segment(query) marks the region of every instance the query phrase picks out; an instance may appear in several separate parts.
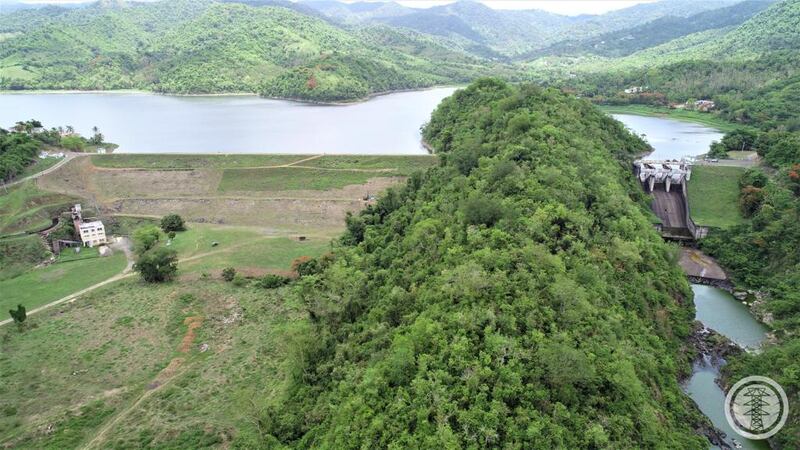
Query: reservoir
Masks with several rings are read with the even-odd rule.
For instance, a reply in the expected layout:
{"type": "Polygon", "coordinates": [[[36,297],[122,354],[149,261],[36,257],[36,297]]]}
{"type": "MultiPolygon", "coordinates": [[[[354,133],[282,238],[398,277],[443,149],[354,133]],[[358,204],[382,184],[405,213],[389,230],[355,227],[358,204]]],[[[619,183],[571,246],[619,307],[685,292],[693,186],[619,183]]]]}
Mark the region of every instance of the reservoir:
{"type": "Polygon", "coordinates": [[[120,145],[116,152],[133,153],[233,153],[354,154],[427,154],[421,143],[420,127],[429,120],[431,113],[440,101],[454,92],[456,88],[436,88],[427,90],[403,92],[375,97],[365,102],[331,106],[266,99],[255,96],[173,96],[148,93],[108,92],[100,93],[14,93],[0,94],[0,127],[7,128],[19,120],[38,119],[48,128],[71,125],[84,136],[91,136],[91,128],[96,125],[109,141],[120,145]]]}
{"type": "Polygon", "coordinates": [[[681,159],[685,157],[694,157],[708,152],[710,145],[713,141],[720,141],[723,135],[719,130],[688,122],[658,117],[651,117],[627,114],[613,114],[612,116],[627,126],[633,133],[643,137],[655,150],[648,157],[649,159],[664,160],[681,159]]]}

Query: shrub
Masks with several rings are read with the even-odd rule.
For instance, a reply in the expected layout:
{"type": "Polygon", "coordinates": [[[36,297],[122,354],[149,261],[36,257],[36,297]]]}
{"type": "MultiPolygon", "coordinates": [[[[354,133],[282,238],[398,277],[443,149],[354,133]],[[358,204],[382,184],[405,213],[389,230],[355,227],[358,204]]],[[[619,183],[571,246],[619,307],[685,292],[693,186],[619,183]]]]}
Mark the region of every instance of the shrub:
{"type": "Polygon", "coordinates": [[[292,264],[292,270],[296,272],[299,276],[303,276],[312,275],[319,272],[321,270],[318,261],[308,256],[302,256],[295,259],[292,264]]]}
{"type": "Polygon", "coordinates": [[[758,188],[764,188],[768,182],[768,178],[766,174],[759,169],[751,169],[746,170],[741,176],[739,180],[739,188],[742,189],[748,186],[752,186],[758,188]]]}
{"type": "Polygon", "coordinates": [[[174,239],[176,236],[176,232],[174,231],[169,231],[168,234],[169,239],[174,239]]]}
{"type": "Polygon", "coordinates": [[[161,229],[165,232],[172,232],[185,231],[185,225],[184,221],[180,215],[174,214],[170,214],[161,218],[161,229]]]}
{"type": "Polygon", "coordinates": [[[241,287],[247,284],[247,282],[246,278],[242,275],[238,273],[232,278],[232,283],[234,286],[241,287]]]}
{"type": "Polygon", "coordinates": [[[77,135],[70,135],[62,137],[60,142],[61,146],[66,149],[76,151],[83,151],[86,145],[85,140],[81,137],[77,135]]]}
{"type": "Polygon", "coordinates": [[[261,278],[255,283],[257,287],[265,289],[274,289],[284,285],[289,282],[289,278],[283,276],[272,274],[268,274],[261,278]]]}
{"type": "Polygon", "coordinates": [[[12,319],[16,324],[20,325],[26,320],[27,316],[26,309],[23,305],[19,304],[16,310],[9,310],[9,314],[10,314],[12,319]]]}
{"type": "Polygon", "coordinates": [[[716,141],[711,143],[710,150],[707,155],[707,157],[711,158],[724,159],[728,158],[728,149],[724,145],[716,141]]]}
{"type": "Polygon", "coordinates": [[[753,186],[747,186],[741,190],[739,201],[740,208],[743,216],[750,217],[758,211],[764,201],[765,195],[764,190],[753,186]]]}
{"type": "Polygon", "coordinates": [[[233,281],[236,275],[236,269],[232,267],[228,267],[222,270],[222,277],[224,281],[229,282],[233,281]]]}

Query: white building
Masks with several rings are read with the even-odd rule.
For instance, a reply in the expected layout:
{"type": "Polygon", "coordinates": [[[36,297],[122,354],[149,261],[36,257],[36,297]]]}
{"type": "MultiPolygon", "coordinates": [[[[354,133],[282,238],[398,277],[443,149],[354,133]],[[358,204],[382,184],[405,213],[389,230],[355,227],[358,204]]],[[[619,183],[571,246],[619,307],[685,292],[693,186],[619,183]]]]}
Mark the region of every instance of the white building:
{"type": "Polygon", "coordinates": [[[107,244],[107,239],[103,223],[100,221],[94,221],[90,222],[80,222],[78,223],[81,239],[84,245],[90,247],[94,247],[100,245],[107,244]]]}
{"type": "Polygon", "coordinates": [[[93,247],[106,244],[108,243],[103,223],[99,220],[84,222],[82,216],[82,209],[80,204],[75,204],[71,211],[72,217],[76,232],[80,235],[81,240],[84,246],[93,247]]]}

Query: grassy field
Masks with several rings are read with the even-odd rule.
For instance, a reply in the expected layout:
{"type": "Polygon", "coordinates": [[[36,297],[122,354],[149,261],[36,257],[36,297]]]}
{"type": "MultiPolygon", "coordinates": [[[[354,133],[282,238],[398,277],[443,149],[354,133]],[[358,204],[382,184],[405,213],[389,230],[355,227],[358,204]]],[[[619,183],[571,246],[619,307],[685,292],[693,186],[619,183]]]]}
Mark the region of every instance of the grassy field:
{"type": "Polygon", "coordinates": [[[197,273],[215,273],[226,267],[234,267],[240,272],[250,276],[259,276],[265,273],[290,273],[292,261],[301,256],[317,256],[330,249],[330,238],[324,237],[313,237],[303,242],[293,239],[280,237],[263,239],[249,242],[243,247],[239,247],[229,250],[222,249],[222,251],[200,258],[188,261],[180,265],[180,274],[197,273]]]}
{"type": "Polygon", "coordinates": [[[120,252],[110,257],[85,259],[53,264],[44,268],[31,270],[13,278],[0,281],[0,291],[3,295],[0,299],[0,309],[3,319],[7,318],[7,310],[19,304],[31,309],[54,301],[109,278],[121,272],[127,264],[124,254],[120,252]]]}
{"type": "Polygon", "coordinates": [[[371,178],[396,175],[394,172],[376,171],[326,170],[286,167],[288,168],[262,169],[224,169],[219,188],[220,192],[241,191],[274,191],[297,190],[326,190],[340,188],[346,186],[366,183],[371,178]]]}
{"type": "Polygon", "coordinates": [[[15,277],[33,268],[34,266],[48,258],[50,254],[37,235],[26,235],[12,238],[0,239],[0,280],[3,280],[15,277]]]}
{"type": "Polygon", "coordinates": [[[273,166],[289,164],[308,158],[313,155],[288,155],[276,154],[272,155],[254,154],[213,155],[203,154],[173,154],[169,155],[145,154],[107,154],[105,155],[92,155],[92,162],[96,167],[113,168],[175,169],[220,168],[237,168],[273,166]]]}
{"type": "Polygon", "coordinates": [[[738,205],[738,196],[739,192],[738,181],[745,169],[737,167],[715,166],[693,166],[691,181],[687,183],[688,188],[690,212],[693,220],[699,225],[725,228],[743,223],[745,219],[741,216],[738,205]]]}
{"type": "Polygon", "coordinates": [[[298,165],[305,167],[332,168],[333,169],[356,169],[367,170],[390,169],[396,174],[407,176],[417,170],[423,170],[435,165],[439,162],[437,157],[429,155],[412,156],[408,155],[397,156],[377,155],[327,155],[322,157],[304,162],[298,165]]]}
{"type": "Polygon", "coordinates": [[[46,192],[38,189],[33,180],[0,192],[0,236],[41,229],[51,224],[52,218],[60,212],[67,209],[76,199],[70,196],[46,192]]]}
{"type": "Polygon", "coordinates": [[[309,333],[305,310],[288,292],[291,287],[270,291],[208,279],[147,286],[132,278],[88,295],[80,301],[30,319],[33,323],[21,333],[14,327],[0,328],[0,363],[2,367],[0,430],[0,444],[19,449],[66,448],[186,448],[227,447],[233,439],[245,444],[257,434],[257,419],[262,408],[280,392],[291,368],[293,341],[309,333]],[[208,351],[201,351],[200,344],[207,344],[208,351]]]}
{"type": "Polygon", "coordinates": [[[739,160],[751,160],[757,157],[757,152],[753,151],[731,151],[727,153],[727,154],[730,159],[739,160]]]}
{"type": "Polygon", "coordinates": [[[747,128],[746,126],[730,122],[713,113],[707,113],[695,111],[679,109],[671,109],[663,107],[657,107],[645,105],[621,105],[617,106],[603,105],[598,107],[604,112],[608,114],[630,114],[668,118],[678,120],[696,123],[718,129],[724,132],[729,132],[738,129],[747,128]]]}
{"type": "Polygon", "coordinates": [[[23,172],[15,178],[19,179],[27,177],[43,171],[53,166],[63,160],[60,158],[50,158],[38,159],[31,165],[25,168],[23,172]]]}
{"type": "Polygon", "coordinates": [[[429,155],[305,155],[255,154],[210,155],[206,154],[186,155],[124,154],[92,155],[92,162],[95,166],[105,168],[173,169],[217,169],[260,168],[295,164],[305,167],[340,169],[392,170],[401,175],[407,175],[415,170],[427,168],[437,163],[437,157],[429,155]]]}

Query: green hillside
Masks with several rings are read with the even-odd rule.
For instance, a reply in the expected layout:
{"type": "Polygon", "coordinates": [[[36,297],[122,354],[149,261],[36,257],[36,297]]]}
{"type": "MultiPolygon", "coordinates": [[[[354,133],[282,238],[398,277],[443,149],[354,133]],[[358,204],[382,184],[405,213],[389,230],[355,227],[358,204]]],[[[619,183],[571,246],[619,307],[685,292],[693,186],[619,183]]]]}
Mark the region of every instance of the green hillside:
{"type": "Polygon", "coordinates": [[[110,89],[135,88],[176,93],[259,92],[269,96],[328,101],[359,99],[376,92],[464,81],[490,69],[459,51],[445,47],[424,36],[398,31],[393,39],[374,29],[346,30],[317,17],[279,6],[253,7],[236,3],[217,3],[206,1],[169,0],[164,2],[114,5],[100,4],[54,15],[49,9],[40,13],[49,17],[37,28],[23,29],[13,20],[7,28],[17,34],[0,42],[0,89],[110,89]]]}
{"type": "Polygon", "coordinates": [[[553,91],[530,87],[514,88],[496,80],[481,80],[441,103],[424,134],[441,156],[442,166],[412,177],[404,188],[390,193],[350,220],[340,248],[301,280],[297,291],[314,327],[308,338],[298,339],[290,386],[271,403],[262,420],[274,440],[298,448],[622,448],[707,448],[707,442],[694,431],[700,419],[676,381],[689,367],[681,349],[693,316],[688,284],[639,205],[628,196],[637,189],[628,175],[626,161],[644,149],[644,143],[587,103],[553,91]],[[604,149],[617,148],[616,162],[604,149]]]}
{"type": "Polygon", "coordinates": [[[675,40],[684,36],[704,31],[736,26],[747,20],[770,5],[770,1],[758,0],[749,0],[728,7],[706,11],[687,17],[675,16],[671,15],[630,27],[582,39],[568,39],[538,50],[527,57],[550,55],[571,55],[590,54],[608,57],[619,57],[675,40]]]}
{"type": "Polygon", "coordinates": [[[692,34],[618,58],[607,58],[590,55],[541,58],[526,65],[532,72],[556,85],[575,90],[599,103],[624,104],[628,103],[666,105],[670,103],[680,104],[692,99],[713,99],[716,103],[716,110],[727,120],[766,127],[782,124],[792,129],[800,129],[800,110],[796,95],[800,73],[797,50],[800,46],[800,0],[785,0],[776,3],[738,26],[712,29],[692,34]],[[643,94],[625,95],[622,90],[631,86],[647,86],[643,94]]]}

